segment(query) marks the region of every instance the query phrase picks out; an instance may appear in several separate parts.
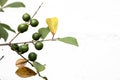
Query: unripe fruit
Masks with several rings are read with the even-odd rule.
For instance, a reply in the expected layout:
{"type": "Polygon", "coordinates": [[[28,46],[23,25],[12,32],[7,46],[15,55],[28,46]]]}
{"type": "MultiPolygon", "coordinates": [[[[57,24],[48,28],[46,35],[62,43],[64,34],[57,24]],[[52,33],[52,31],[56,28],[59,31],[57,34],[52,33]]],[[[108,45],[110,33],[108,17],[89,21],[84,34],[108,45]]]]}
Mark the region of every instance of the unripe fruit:
{"type": "Polygon", "coordinates": [[[40,40],[38,39],[42,36],[40,34],[36,32],[36,34],[35,32],[32,36],[33,40],[40,40]]]}
{"type": "Polygon", "coordinates": [[[18,51],[19,47],[18,44],[13,44],[12,43],[11,48],[13,51],[18,51]]]}
{"type": "Polygon", "coordinates": [[[19,25],[18,28],[18,32],[22,33],[28,30],[28,24],[24,23],[23,23],[19,25]]]}
{"type": "Polygon", "coordinates": [[[33,28],[34,27],[38,26],[39,23],[37,19],[32,19],[30,20],[30,24],[33,28]]]}
{"type": "Polygon", "coordinates": [[[31,61],[35,61],[37,58],[37,54],[33,52],[31,52],[28,56],[29,60],[31,61]]]}
{"type": "Polygon", "coordinates": [[[37,50],[41,50],[43,47],[43,43],[39,41],[38,40],[35,44],[34,43],[35,47],[37,50]]]}
{"type": "Polygon", "coordinates": [[[28,51],[29,49],[28,44],[24,44],[20,46],[19,47],[19,52],[22,54],[28,51]]]}
{"type": "Polygon", "coordinates": [[[29,21],[31,17],[30,16],[28,13],[24,13],[26,14],[23,14],[22,19],[27,22],[28,21],[29,21]]]}

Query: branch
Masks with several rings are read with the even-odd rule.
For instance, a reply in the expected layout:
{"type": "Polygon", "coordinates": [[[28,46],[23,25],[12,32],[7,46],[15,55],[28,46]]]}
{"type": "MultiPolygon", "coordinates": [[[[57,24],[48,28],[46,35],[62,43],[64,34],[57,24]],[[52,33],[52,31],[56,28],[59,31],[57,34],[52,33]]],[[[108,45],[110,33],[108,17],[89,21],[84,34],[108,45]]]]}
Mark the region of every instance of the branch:
{"type": "Polygon", "coordinates": [[[16,37],[14,37],[10,40],[9,44],[10,46],[11,42],[21,33],[18,33],[14,36],[16,37]]]}
{"type": "Polygon", "coordinates": [[[35,12],[32,17],[33,18],[37,13],[43,4],[43,1],[41,4],[35,12]]]}
{"type": "Polygon", "coordinates": [[[28,63],[32,66],[34,65],[27,59],[22,55],[19,53],[17,54],[20,55],[23,59],[27,60],[28,63]]]}
{"type": "MultiPolygon", "coordinates": [[[[5,46],[13,44],[21,44],[28,43],[32,43],[37,42],[33,40],[31,41],[20,42],[10,43],[11,42],[7,43],[0,44],[0,46],[5,46]]],[[[53,39],[40,40],[41,42],[48,41],[55,41],[60,38],[55,38],[53,39]]]]}

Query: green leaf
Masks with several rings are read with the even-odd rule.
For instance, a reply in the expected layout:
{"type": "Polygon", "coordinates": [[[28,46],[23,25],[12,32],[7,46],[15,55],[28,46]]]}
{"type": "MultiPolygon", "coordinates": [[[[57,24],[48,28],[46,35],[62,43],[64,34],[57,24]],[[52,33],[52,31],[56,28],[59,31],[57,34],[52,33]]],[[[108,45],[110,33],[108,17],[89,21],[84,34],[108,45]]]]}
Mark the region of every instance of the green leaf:
{"type": "Polygon", "coordinates": [[[45,80],[48,80],[47,77],[41,77],[45,80]]]}
{"type": "Polygon", "coordinates": [[[37,62],[33,62],[33,66],[36,68],[37,72],[41,72],[41,71],[45,70],[45,65],[43,65],[37,62]]]}
{"type": "Polygon", "coordinates": [[[44,28],[40,28],[38,31],[40,35],[41,33],[41,38],[45,39],[45,38],[48,34],[50,31],[48,27],[44,28]]]}
{"type": "Polygon", "coordinates": [[[10,28],[11,27],[6,24],[2,23],[0,23],[0,38],[2,38],[6,41],[8,37],[8,32],[4,29],[10,30],[8,31],[16,32],[14,30],[10,28]]]}
{"type": "Polygon", "coordinates": [[[66,37],[62,38],[57,39],[62,42],[70,44],[76,46],[78,46],[78,43],[76,38],[72,37],[66,37]]]}
{"type": "Polygon", "coordinates": [[[14,2],[12,3],[11,3],[5,6],[4,8],[10,7],[13,8],[25,7],[25,5],[21,2],[14,2]]]}
{"type": "Polygon", "coordinates": [[[10,31],[15,32],[12,28],[11,30],[11,28],[9,25],[2,23],[0,23],[0,27],[2,27],[10,31]]]}
{"type": "Polygon", "coordinates": [[[1,7],[5,5],[8,0],[0,0],[0,5],[1,7]]]}
{"type": "Polygon", "coordinates": [[[0,38],[2,38],[6,41],[8,37],[8,33],[4,28],[0,26],[0,38]]]}
{"type": "Polygon", "coordinates": [[[0,12],[4,12],[5,11],[1,8],[0,7],[0,12]]]}

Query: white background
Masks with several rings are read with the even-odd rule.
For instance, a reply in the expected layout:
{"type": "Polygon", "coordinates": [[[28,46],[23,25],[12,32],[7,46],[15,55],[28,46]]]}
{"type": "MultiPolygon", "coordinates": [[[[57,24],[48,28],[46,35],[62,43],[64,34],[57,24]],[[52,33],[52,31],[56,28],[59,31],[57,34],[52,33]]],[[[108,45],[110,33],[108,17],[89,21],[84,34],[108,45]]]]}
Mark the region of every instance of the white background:
{"type": "MultiPolygon", "coordinates": [[[[32,33],[36,32],[40,27],[46,27],[45,19],[49,17],[53,17],[55,16],[59,18],[59,24],[57,32],[55,36],[55,37],[59,37],[72,36],[77,38],[79,45],[79,47],[77,47],[59,42],[45,42],[44,45],[44,49],[41,51],[37,51],[35,50],[33,45],[32,44],[28,45],[30,46],[30,51],[28,52],[34,51],[39,54],[38,55],[38,59],[37,60],[43,64],[46,64],[46,70],[41,73],[43,75],[47,76],[49,80],[120,80],[120,27],[120,0],[42,0],[18,0],[23,2],[26,4],[26,8],[14,9],[5,9],[5,13],[0,13],[0,21],[8,24],[17,31],[17,26],[21,23],[23,22],[21,18],[22,14],[26,13],[27,11],[31,16],[42,2],[44,3],[38,13],[38,14],[34,17],[38,19],[40,23],[38,28],[37,29],[33,28],[29,28],[28,32],[25,33],[20,35],[14,42],[25,41],[31,40],[32,38],[31,37],[32,33]]],[[[0,62],[0,80],[39,80],[38,76],[27,78],[26,79],[18,77],[14,72],[18,69],[15,65],[16,60],[20,57],[14,52],[9,49],[10,48],[6,46],[4,47],[0,47],[0,56],[5,55],[4,59],[0,62]]],[[[9,38],[7,42],[9,42],[15,34],[11,32],[9,38]]],[[[17,0],[9,0],[8,3],[10,3],[15,1],[17,0]]],[[[47,38],[51,38],[51,34],[49,34],[47,38]]],[[[0,44],[1,43],[5,42],[2,40],[0,40],[0,44]]],[[[27,57],[28,54],[27,53],[23,55],[27,57]]],[[[27,66],[31,67],[30,66],[29,63],[27,66]]]]}

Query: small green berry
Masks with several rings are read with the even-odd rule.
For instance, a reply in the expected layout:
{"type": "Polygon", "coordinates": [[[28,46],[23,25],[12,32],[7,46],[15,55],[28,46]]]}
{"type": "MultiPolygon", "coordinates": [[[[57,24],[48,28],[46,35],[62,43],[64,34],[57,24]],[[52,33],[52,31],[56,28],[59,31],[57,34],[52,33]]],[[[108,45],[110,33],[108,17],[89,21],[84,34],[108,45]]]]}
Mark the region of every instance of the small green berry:
{"type": "Polygon", "coordinates": [[[14,51],[18,51],[19,47],[18,44],[11,44],[11,49],[14,51]]]}
{"type": "Polygon", "coordinates": [[[35,32],[32,36],[33,40],[40,40],[38,39],[42,36],[40,34],[36,32],[36,34],[35,32]]]}
{"type": "Polygon", "coordinates": [[[28,56],[29,60],[31,61],[35,61],[37,58],[37,54],[33,52],[31,52],[28,56]]]}
{"type": "Polygon", "coordinates": [[[33,28],[34,27],[38,26],[39,22],[37,19],[32,19],[30,20],[30,24],[33,28]]]}
{"type": "Polygon", "coordinates": [[[18,28],[18,32],[22,33],[27,31],[28,29],[28,24],[24,23],[23,23],[19,25],[18,28]]]}
{"type": "Polygon", "coordinates": [[[27,22],[28,21],[29,21],[31,17],[30,16],[28,13],[24,13],[26,14],[23,14],[22,19],[27,22]]]}
{"type": "Polygon", "coordinates": [[[37,50],[41,50],[43,47],[43,43],[41,41],[37,41],[34,45],[37,50]]]}
{"type": "Polygon", "coordinates": [[[28,44],[24,44],[20,46],[19,47],[19,52],[22,54],[28,51],[29,49],[28,44]]]}

